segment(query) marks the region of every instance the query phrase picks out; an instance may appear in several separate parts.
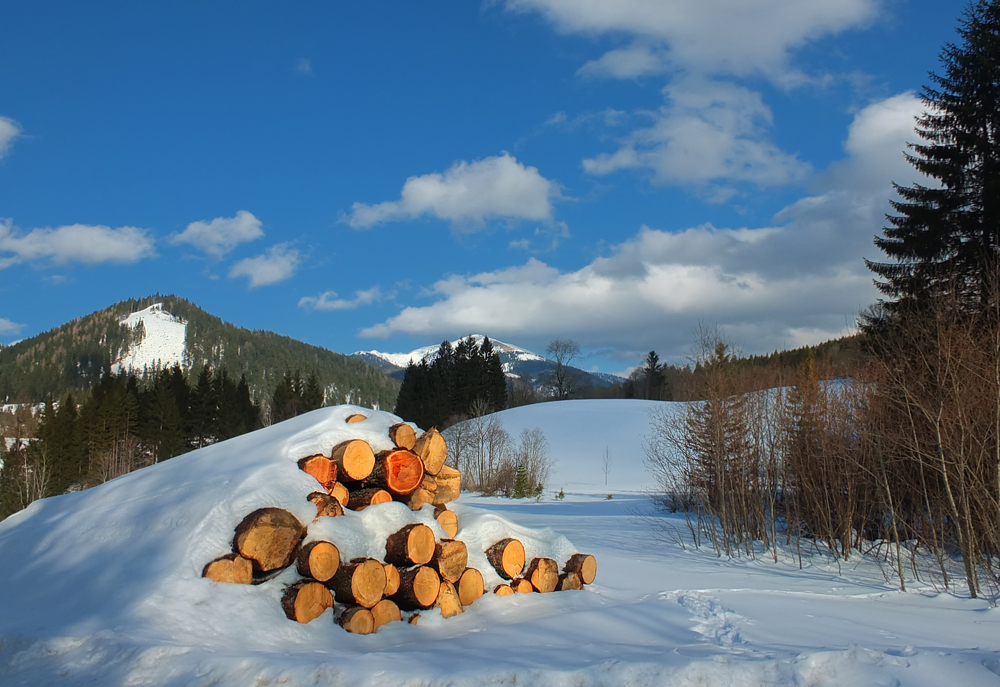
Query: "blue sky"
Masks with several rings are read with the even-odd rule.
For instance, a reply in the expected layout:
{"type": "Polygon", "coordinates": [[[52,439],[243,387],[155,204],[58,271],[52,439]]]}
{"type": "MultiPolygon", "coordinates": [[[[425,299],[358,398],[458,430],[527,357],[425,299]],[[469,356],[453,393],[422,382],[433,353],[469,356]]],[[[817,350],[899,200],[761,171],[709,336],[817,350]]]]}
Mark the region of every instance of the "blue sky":
{"type": "Polygon", "coordinates": [[[884,223],[892,183],[917,181],[901,154],[922,108],[917,95],[955,31],[964,3],[921,0],[496,0],[483,2],[165,3],[6,2],[0,11],[0,343],[25,338],[129,297],[173,292],[238,325],[275,331],[338,351],[402,351],[475,332],[541,351],[556,336],[578,340],[587,355],[582,365],[616,373],[636,364],[650,348],[671,362],[682,360],[697,325],[720,326],[747,354],[813,343],[845,333],[858,311],[877,297],[861,258],[880,258],[870,241],[884,223]]]}

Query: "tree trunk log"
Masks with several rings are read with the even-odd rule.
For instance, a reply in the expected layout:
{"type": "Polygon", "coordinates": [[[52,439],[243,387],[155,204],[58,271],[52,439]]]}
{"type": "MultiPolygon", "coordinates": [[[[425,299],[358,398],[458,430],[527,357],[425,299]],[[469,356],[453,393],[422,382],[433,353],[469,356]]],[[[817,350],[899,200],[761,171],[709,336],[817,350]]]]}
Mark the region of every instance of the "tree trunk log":
{"type": "Polygon", "coordinates": [[[468,566],[468,553],[466,544],[460,540],[446,539],[435,544],[430,565],[437,570],[442,579],[452,583],[457,583],[468,566]]]}
{"type": "Polygon", "coordinates": [[[587,554],[578,553],[571,556],[563,568],[564,572],[574,572],[578,574],[583,584],[592,584],[596,577],[597,569],[597,564],[594,556],[587,554]]]}
{"type": "Polygon", "coordinates": [[[228,554],[208,563],[203,570],[203,577],[222,583],[251,584],[253,580],[253,566],[251,561],[235,554],[228,554]]]}
{"type": "Polygon", "coordinates": [[[345,485],[340,482],[335,482],[328,490],[331,496],[339,502],[342,506],[346,508],[349,501],[350,495],[349,491],[345,485]]]}
{"type": "Polygon", "coordinates": [[[288,566],[293,560],[297,547],[305,533],[305,528],[290,512],[274,507],[259,509],[251,513],[237,526],[234,538],[234,552],[253,562],[254,571],[264,573],[288,566]]]}
{"type": "Polygon", "coordinates": [[[360,607],[353,607],[345,610],[338,619],[337,622],[347,631],[352,633],[365,635],[370,634],[376,630],[375,620],[371,611],[366,608],[360,607]]]}
{"type": "Polygon", "coordinates": [[[299,574],[305,577],[314,579],[320,582],[327,582],[336,574],[340,563],[340,551],[332,542],[317,540],[307,544],[300,549],[296,559],[296,566],[299,574]]]}
{"type": "Polygon", "coordinates": [[[449,618],[462,613],[463,607],[457,591],[452,583],[446,580],[442,580],[440,584],[438,596],[435,602],[435,608],[440,609],[443,618],[449,618]]]}
{"type": "Polygon", "coordinates": [[[383,566],[386,577],[386,586],[383,594],[387,597],[394,595],[398,591],[400,583],[400,577],[399,570],[392,564],[387,563],[383,566]]]}
{"type": "Polygon", "coordinates": [[[416,436],[415,431],[412,426],[406,423],[399,423],[390,427],[389,434],[390,438],[397,447],[413,450],[416,442],[416,436]]]}
{"type": "Polygon", "coordinates": [[[461,603],[464,607],[470,605],[484,594],[485,590],[483,576],[477,569],[469,567],[465,570],[460,579],[457,585],[457,589],[461,603]]]}
{"type": "Polygon", "coordinates": [[[334,447],[332,454],[332,460],[336,463],[339,477],[346,481],[359,481],[369,477],[375,462],[374,454],[371,448],[364,440],[349,440],[334,447]]]}
{"type": "Polygon", "coordinates": [[[499,584],[494,588],[493,593],[498,596],[512,595],[516,593],[514,589],[508,584],[499,584]]]}
{"type": "Polygon", "coordinates": [[[317,518],[321,516],[335,517],[344,515],[343,508],[339,501],[326,492],[321,492],[317,491],[308,495],[307,499],[315,505],[317,509],[317,518]]]}
{"type": "Polygon", "coordinates": [[[457,500],[461,492],[461,472],[445,464],[439,470],[437,475],[426,474],[418,489],[411,494],[408,504],[412,510],[419,510],[424,504],[441,505],[457,500]]]}
{"type": "Polygon", "coordinates": [[[531,593],[535,591],[534,587],[528,579],[522,578],[518,578],[511,581],[511,586],[514,591],[518,593],[531,593]]]}
{"type": "Polygon", "coordinates": [[[388,451],[380,452],[376,459],[375,464],[370,476],[366,481],[366,486],[380,487],[397,496],[407,496],[420,487],[424,476],[424,470],[423,465],[418,456],[408,449],[400,448],[388,451]]]}
{"type": "Polygon", "coordinates": [[[355,559],[348,564],[340,567],[337,572],[327,584],[333,591],[337,601],[347,604],[355,604],[368,608],[374,606],[382,597],[386,582],[385,574],[382,563],[374,559],[355,559]]]}
{"type": "Polygon", "coordinates": [[[452,511],[448,510],[444,504],[439,504],[434,508],[435,519],[445,532],[446,538],[453,539],[456,537],[458,530],[458,522],[457,515],[452,511]]]}
{"type": "Polygon", "coordinates": [[[400,571],[400,588],[393,597],[401,609],[412,610],[420,608],[430,608],[436,600],[440,585],[440,577],[434,569],[424,566],[417,566],[409,569],[400,571]]]}
{"type": "Polygon", "coordinates": [[[529,565],[524,575],[525,579],[528,579],[536,591],[543,593],[554,592],[559,582],[559,575],[558,564],[555,560],[548,558],[534,558],[529,565]]]}
{"type": "Polygon", "coordinates": [[[398,566],[407,567],[413,565],[423,565],[429,562],[435,554],[435,539],[432,529],[426,525],[418,523],[410,523],[388,537],[386,543],[384,560],[388,563],[398,566]]]}
{"type": "Polygon", "coordinates": [[[437,429],[432,428],[420,436],[416,441],[413,448],[415,453],[420,456],[426,472],[431,475],[436,475],[445,463],[448,453],[447,445],[444,438],[437,429]]]}
{"type": "Polygon", "coordinates": [[[504,579],[510,580],[520,575],[524,567],[525,555],[523,545],[518,540],[511,538],[505,538],[495,543],[486,550],[487,559],[498,574],[504,579]]]}
{"type": "Polygon", "coordinates": [[[329,458],[322,454],[316,454],[302,459],[298,461],[298,467],[315,478],[324,488],[329,489],[332,484],[336,482],[337,476],[337,464],[329,458]]]}
{"type": "Polygon", "coordinates": [[[282,599],[282,607],[287,617],[300,623],[307,623],[320,616],[329,608],[333,607],[333,599],[331,593],[323,584],[310,580],[300,580],[287,588],[282,599]]]}
{"type": "Polygon", "coordinates": [[[583,584],[579,574],[574,572],[567,572],[559,575],[559,581],[556,588],[557,591],[578,590],[582,590],[584,585],[583,584]]]}
{"type": "Polygon", "coordinates": [[[348,504],[348,508],[355,511],[359,511],[370,506],[392,501],[391,494],[385,490],[372,488],[358,490],[350,493],[348,504]]]}
{"type": "Polygon", "coordinates": [[[371,610],[376,630],[380,627],[391,622],[401,621],[402,617],[401,611],[396,603],[389,599],[381,599],[371,610]]]}
{"type": "Polygon", "coordinates": [[[348,424],[353,424],[363,422],[369,418],[365,415],[361,414],[352,414],[346,418],[345,422],[348,424]]]}

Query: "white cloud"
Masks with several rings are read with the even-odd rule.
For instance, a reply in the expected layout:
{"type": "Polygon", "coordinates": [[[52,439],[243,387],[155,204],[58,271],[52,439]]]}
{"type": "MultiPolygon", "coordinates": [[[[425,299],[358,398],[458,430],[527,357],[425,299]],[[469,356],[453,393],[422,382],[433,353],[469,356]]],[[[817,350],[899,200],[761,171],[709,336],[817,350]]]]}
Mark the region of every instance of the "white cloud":
{"type": "Polygon", "coordinates": [[[221,258],[241,243],[252,241],[264,236],[261,222],[252,213],[240,209],[234,218],[220,217],[207,221],[198,221],[190,223],[183,233],[170,237],[173,244],[188,243],[217,259],[221,258]]]}
{"type": "Polygon", "coordinates": [[[8,319],[0,317],[0,335],[4,336],[9,335],[15,335],[20,333],[24,329],[25,325],[16,323],[8,319]]]}
{"type": "Polygon", "coordinates": [[[311,74],[313,70],[312,67],[311,60],[303,58],[299,60],[296,64],[295,71],[302,74],[311,74]]]}
{"type": "Polygon", "coordinates": [[[109,227],[77,224],[50,228],[37,228],[25,233],[17,232],[10,221],[0,221],[0,270],[14,264],[47,260],[60,265],[72,263],[96,264],[105,263],[132,263],[155,255],[154,240],[148,230],[128,226],[115,229],[109,227]]]}
{"type": "Polygon", "coordinates": [[[661,184],[702,185],[720,181],[724,183],[748,182],[761,186],[788,184],[804,178],[810,168],[794,156],[783,152],[765,138],[772,123],[772,115],[758,93],[731,83],[698,79],[687,79],[666,87],[663,92],[669,103],[656,112],[647,114],[654,120],[652,126],[632,131],[615,153],[599,155],[583,161],[584,169],[591,174],[604,175],[623,169],[645,169],[652,172],[654,181],[661,184]]]}
{"type": "Polygon", "coordinates": [[[668,67],[666,57],[663,51],[649,45],[639,43],[635,43],[627,47],[608,51],[598,59],[589,61],[580,68],[577,73],[582,76],[589,77],[606,77],[622,79],[630,79],[652,74],[664,73],[668,67]]]}
{"type": "Polygon", "coordinates": [[[333,291],[327,291],[316,297],[303,297],[298,304],[300,308],[304,308],[323,311],[331,311],[352,309],[380,301],[384,298],[378,285],[365,290],[356,291],[354,299],[342,299],[337,297],[337,293],[333,291]]]}
{"type": "Polygon", "coordinates": [[[14,140],[21,134],[21,129],[16,122],[12,119],[0,117],[0,160],[5,156],[14,140]]]}
{"type": "Polygon", "coordinates": [[[231,278],[247,277],[249,289],[274,284],[289,279],[295,274],[300,263],[300,253],[285,242],[271,247],[263,254],[253,258],[244,259],[232,266],[228,275],[231,278]]]}
{"type": "Polygon", "coordinates": [[[609,253],[576,270],[563,271],[532,258],[522,265],[477,274],[448,276],[432,286],[430,305],[407,307],[393,317],[361,332],[365,336],[417,335],[431,340],[457,332],[486,331],[496,336],[525,339],[570,336],[586,347],[611,347],[639,355],[654,348],[670,359],[684,355],[698,321],[721,325],[750,353],[816,342],[843,333],[857,312],[878,297],[861,257],[876,254],[871,238],[881,227],[892,191],[890,179],[909,184],[917,175],[907,164],[876,162],[895,150],[897,160],[907,140],[912,140],[913,116],[920,112],[920,102],[908,93],[869,106],[857,114],[845,142],[846,157],[824,177],[824,190],[779,212],[772,227],[721,229],[706,224],[675,233],[644,227],[633,237],[613,247],[609,253]]]}
{"type": "Polygon", "coordinates": [[[557,184],[544,178],[535,167],[525,166],[508,153],[471,162],[459,161],[444,173],[434,173],[407,178],[399,200],[372,205],[355,202],[347,221],[353,228],[367,228],[390,221],[407,220],[428,216],[449,221],[454,231],[474,231],[490,220],[518,220],[551,221],[553,213],[552,201],[560,196],[557,184]]]}

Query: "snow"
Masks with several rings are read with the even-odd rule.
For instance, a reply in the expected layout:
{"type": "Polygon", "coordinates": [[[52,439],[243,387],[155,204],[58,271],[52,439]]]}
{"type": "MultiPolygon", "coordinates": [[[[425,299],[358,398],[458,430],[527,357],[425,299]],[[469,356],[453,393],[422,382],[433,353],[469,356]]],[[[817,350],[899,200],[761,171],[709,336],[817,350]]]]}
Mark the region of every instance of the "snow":
{"type": "MultiPolygon", "coordinates": [[[[381,358],[398,367],[405,368],[412,362],[418,364],[425,359],[429,362],[434,358],[439,348],[439,344],[416,349],[408,353],[385,353],[374,350],[370,351],[358,351],[353,355],[360,355],[365,354],[381,358]]],[[[519,361],[545,361],[543,357],[519,347],[496,340],[491,339],[491,344],[496,352],[510,354],[519,361]]],[[[481,345],[485,336],[475,333],[472,337],[477,345],[481,345]]],[[[457,346],[459,342],[468,337],[450,342],[453,347],[457,346]]]]}
{"type": "Polygon", "coordinates": [[[928,581],[910,580],[908,593],[897,592],[870,558],[833,561],[817,550],[800,561],[785,552],[778,560],[727,560],[689,545],[683,517],[656,514],[643,494],[619,489],[640,487],[643,402],[598,401],[555,403],[504,412],[504,422],[533,422],[546,433],[565,480],[599,459],[591,455],[609,444],[615,452],[608,490],[615,486],[612,501],[586,479],[562,501],[489,499],[465,495],[454,506],[472,563],[496,582],[481,553],[487,544],[508,533],[523,539],[529,556],[548,555],[561,560],[578,549],[598,559],[598,579],[584,591],[482,598],[457,617],[444,620],[437,611],[424,611],[418,624],[394,623],[367,637],[347,634],[333,623],[329,612],[305,626],[286,620],[278,604],[283,584],[296,579],[294,568],[259,586],[221,585],[199,577],[204,564],[229,549],[234,526],[249,512],[263,506],[284,506],[309,525],[309,537],[331,537],[348,556],[380,554],[373,540],[414,519],[436,528],[429,506],[415,514],[392,502],[312,524],[315,508],[304,499],[316,483],[295,466],[295,459],[355,436],[385,449],[394,415],[350,406],[323,409],[147,468],[90,490],[39,501],[0,524],[0,685],[294,685],[471,687],[498,684],[549,687],[623,685],[772,685],[783,687],[850,685],[988,685],[1000,682],[1000,612],[983,601],[941,591],[928,581]],[[370,415],[366,422],[347,426],[343,420],[354,411],[370,415]]]}
{"type": "Polygon", "coordinates": [[[146,333],[139,342],[128,347],[113,364],[117,373],[128,371],[142,372],[143,370],[169,367],[175,364],[182,364],[184,360],[187,322],[164,311],[162,303],[158,303],[119,319],[120,325],[134,329],[141,323],[146,333]]]}

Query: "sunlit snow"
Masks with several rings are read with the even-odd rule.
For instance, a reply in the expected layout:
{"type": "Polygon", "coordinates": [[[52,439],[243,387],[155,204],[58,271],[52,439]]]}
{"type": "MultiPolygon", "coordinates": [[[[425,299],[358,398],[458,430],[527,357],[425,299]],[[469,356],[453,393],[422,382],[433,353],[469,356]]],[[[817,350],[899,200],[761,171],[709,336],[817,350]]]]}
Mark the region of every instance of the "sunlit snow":
{"type": "Polygon", "coordinates": [[[145,332],[139,343],[129,346],[112,365],[117,373],[130,371],[141,372],[146,369],[164,368],[183,363],[184,359],[187,322],[164,311],[162,302],[120,318],[120,324],[134,330],[141,323],[145,332]]]}

